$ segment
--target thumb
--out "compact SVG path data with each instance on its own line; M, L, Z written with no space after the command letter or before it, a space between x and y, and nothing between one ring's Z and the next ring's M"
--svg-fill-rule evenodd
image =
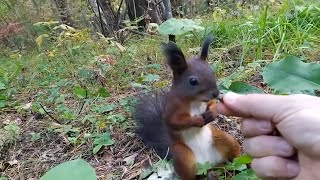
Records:
M285 96L266 94L254 94L242 95L230 92L223 95L223 103L218 103L217 108L218 113L223 114L228 116L249 117L253 117L259 119L274 121L276 124L280 120L282 115L288 115L288 113L292 113L297 108L295 108L301 100L304 101L307 95L297 95Z

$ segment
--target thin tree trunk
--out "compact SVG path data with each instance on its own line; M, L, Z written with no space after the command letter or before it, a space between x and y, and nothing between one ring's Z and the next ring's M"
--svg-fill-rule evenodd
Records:
M67 0L54 0L56 7L58 10L60 20L61 18L62 23L63 23L72 27L76 27L74 20L72 18L68 8L69 8L67 2Z
M172 8L170 0L163 0L163 2L165 9L164 16L164 20L169 20L167 19L173 18L172 12ZM169 35L169 41L171 41L176 42L175 37L175 35Z
M170 0L163 0L164 7L165 9L164 16L164 20L167 20L173 17L172 12L172 8Z
M107 34L110 35L116 30L117 30L118 20L117 21L117 16L112 6L111 0L97 0L103 12L103 14L107 23L107 27L108 31Z

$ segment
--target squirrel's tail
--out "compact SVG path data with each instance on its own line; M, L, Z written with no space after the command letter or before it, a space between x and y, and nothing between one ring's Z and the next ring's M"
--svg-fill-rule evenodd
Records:
M162 119L162 114L166 96L166 92L164 91L155 91L149 94L144 95L139 97L139 101L134 110L133 117L137 124L136 132L146 146L155 150L158 156L162 158L172 158L169 149L169 135L166 127Z

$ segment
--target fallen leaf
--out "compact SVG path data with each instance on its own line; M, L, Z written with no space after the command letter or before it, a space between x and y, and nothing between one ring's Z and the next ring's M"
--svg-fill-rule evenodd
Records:
M32 104L31 102L26 104L22 107L24 110L27 110L31 108Z
M120 52L124 52L125 51L125 47L124 47L119 43L117 42L115 43L118 48L119 48Z
M127 165L132 165L133 164L135 159L138 154L139 153L134 153L134 154L123 159L125 160L122 161L125 161Z
M15 159L11 161L9 161L7 162L11 165L15 165L18 164L18 161Z

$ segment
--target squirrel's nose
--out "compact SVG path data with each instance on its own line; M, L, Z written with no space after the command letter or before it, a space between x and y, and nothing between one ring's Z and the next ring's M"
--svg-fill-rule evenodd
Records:
M220 93L221 92L217 89L213 91L212 90L212 94L213 98L217 98Z

